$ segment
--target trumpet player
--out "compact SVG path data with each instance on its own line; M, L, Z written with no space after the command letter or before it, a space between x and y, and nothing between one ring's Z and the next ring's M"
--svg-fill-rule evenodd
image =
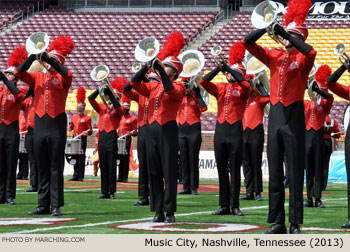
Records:
M73 177L68 181L83 181L85 173L85 165L87 141L87 136L92 134L91 117L84 114L86 105L85 102L85 95L86 91L84 87L79 87L77 91L77 114L72 117L71 121L69 126L70 130L73 130L73 136L81 138L81 146L83 153L76 156L76 162L74 166L74 170Z
M246 49L270 69L270 99L271 103L269 117L267 153L269 168L269 206L268 223L274 223L274 225L263 233L272 234L285 234L287 231L285 224L285 212L284 208L285 196L285 191L283 183L284 172L283 167L284 153L286 153L286 163L288 167L289 187L290 194L289 199L289 211L290 233L295 234L300 234L301 230L299 224L303 224L303 174L305 163L305 128L304 105L303 101L304 97L304 92L307 85L308 76L314 64L316 52L310 45L304 42L308 35L308 31L304 24L309 8L312 6L311 1L304 1L299 4L290 4L297 0L291 0L288 4L287 12L283 15L284 24L285 28L276 23L272 27L275 34L283 38L282 41L286 48L265 48L260 46L255 42L266 32L266 28L255 30L246 36L244 42ZM294 10L298 7L298 11Z
M183 83L186 88L186 92L178 111L177 119L179 127L179 137L180 159L180 164L183 174L183 190L179 191L178 194L188 194L197 195L199 186L199 153L202 141L201 132L201 126L200 119L201 113L207 110L207 106L202 97L198 86L191 88L190 83L191 78L182 78Z
M226 215L231 214L239 216L244 216L243 212L239 209L240 181L240 169L242 162L242 134L243 132L242 119L245 107L250 91L250 84L244 78L246 71L241 62L244 58L245 50L241 42L237 42L232 45L230 51L229 60L230 68L224 60L219 61L217 67L202 78L200 84L212 95L217 99L218 112L214 138L214 149L218 172L219 182L219 202L220 208L216 211L212 213L215 215ZM210 81L221 71L225 73L228 83L219 83L215 84Z
M337 82L338 80L345 71L350 69L350 59L347 57L348 58L344 61L343 61L341 66L328 78L327 79L327 87L335 94L345 99L350 101L350 90L349 86L344 85ZM345 141L345 163L347 175L347 188L348 208L348 222L342 225L342 228L350 228L350 132L350 128L349 126L346 130Z
M18 47L12 52L8 61L8 68L4 72L0 71L0 80L3 82L5 86L0 86L0 204L8 204L13 205L15 204L16 190L16 173L19 150L19 122L18 122L21 104L25 96L25 94L16 86L18 79L15 74L15 68L22 59L26 53L24 47Z
M332 95L322 90L313 82L312 92L317 93L321 98L317 99L316 104L312 99L308 101L304 99L305 117L306 128L305 133L305 157L306 181L307 199L304 203L304 207L311 207L324 208L325 206L321 200L323 179L323 148L324 150L323 128L326 115L329 113L334 99ZM313 204L313 198L315 198L315 204Z
M63 178L65 147L66 141L67 117L65 111L65 105L68 92L72 82L72 73L64 65L66 56L70 54L74 48L74 42L70 37L64 36L59 36L53 40L46 51L31 54L17 69L16 76L21 80L28 84L34 91L35 121L34 136L35 162L37 166L39 176L38 207L27 214L32 215L36 215L51 214L53 216L58 216L62 215L61 208L64 204ZM47 71L44 73L40 71L32 72L27 71L32 64L38 57Z
M252 88L248 100L247 98L242 124L243 122L243 161L242 163L244 176L246 183L246 194L239 199L244 200L252 200L263 201L261 194L263 190L263 183L261 164L262 166L262 156L264 141L264 129L263 125L264 109L268 102L270 101L268 93L260 82L258 82L255 88Z
M105 88L105 104L100 104L95 101L100 92L98 87L93 93L89 95L88 99L91 105L99 115L98 129L99 134L98 145L99 160L101 177L101 195L97 196L98 199L116 199L115 193L116 191L116 164L118 148L117 145L117 130L121 119L124 113L124 109L120 105L119 101L121 97L121 88L125 85L124 78L116 78L111 84L116 97L109 88Z

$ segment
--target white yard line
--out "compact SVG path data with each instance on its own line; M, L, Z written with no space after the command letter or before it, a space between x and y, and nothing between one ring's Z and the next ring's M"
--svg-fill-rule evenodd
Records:
M147 217L149 218L144 218L128 220L111 221L96 223L92 223L80 225L76 225L64 226L45 228L41 228L28 230L24 230L16 232L13 232L13 234L26 234L31 233L48 231L65 229L70 228L78 228L89 227L105 225L110 225L114 224L132 222L145 221L153 219L153 217ZM176 214L176 216L189 216L193 215L210 214L213 212L211 211L206 211L202 212L196 212L190 213ZM268 204L264 206L260 206L250 207L241 208L241 210L248 210L259 209L268 208ZM338 198L336 199L324 199L322 200L323 202L328 201L344 200L348 198ZM284 206L288 206L287 202Z

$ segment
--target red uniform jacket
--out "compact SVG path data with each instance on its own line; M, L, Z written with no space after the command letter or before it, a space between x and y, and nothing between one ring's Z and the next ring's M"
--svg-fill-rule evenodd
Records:
M327 114L326 117L324 125L324 138L326 139L330 139L331 137L330 133L337 133L339 134L336 134L332 137L339 138L340 138L341 135L337 132L340 132L337 121L333 119L331 119Z
M22 135L26 135L28 130L28 127L25 115L23 112L19 114L19 133Z
M35 111L34 100L32 96L30 96L24 100L21 105L21 111L22 109L24 111L24 115L26 119L27 124L27 128L28 127L34 128L35 122Z
M250 84L246 81L241 82L241 86L237 82L233 83L219 83L215 84L211 82L201 79L200 84L212 95L217 99L217 110L218 108L217 117L217 121L221 124L226 121L230 124L233 124L238 121L242 119L245 108L246 102L249 96L250 90Z
M34 99L35 108L35 112L41 119L46 113L52 118L54 118L64 112L65 112L65 105L68 92L72 82L72 74L69 70L64 78L57 72L49 73L35 72L31 73L27 72L16 72L16 76L23 81L33 88L35 94Z
M177 119L178 123L182 125L187 122L190 126L198 122L200 122L200 119L201 113L207 110L207 106L203 107L200 107L198 103L198 99L195 92L192 90L190 94L185 96L183 99L178 111Z
M21 104L25 95L23 92L21 92L15 95L11 93L9 89L6 86L1 89L0 90L0 124L4 123L7 125L9 125L15 121L19 120L19 115L21 107Z
M180 83L173 82L174 88L168 91L164 91L163 83L155 81L151 81L146 85L139 82L131 82L131 84L136 91L140 94L148 98L149 103L148 108L148 121L150 125L156 120L161 126L170 121L176 121L177 112L180 105L185 94L186 89L184 85Z
M69 127L71 128L69 129L73 129L73 135L75 136L79 135L83 132L89 130L92 132L91 119L89 116L85 115L83 115L81 116L77 114L72 117Z
M306 130L309 130L308 131L312 129L316 130L316 131L322 128L323 128L326 116L329 112L332 106L332 104L334 99L333 97L329 99L322 99L322 100L319 106L317 108L316 106L312 100L308 101L304 100L304 110L305 120Z
M335 83L327 83L327 87L334 93L339 96L349 101L350 100L349 97L350 97L349 94L350 90L349 86L347 86L340 84L337 82Z
M256 44L250 45L245 44L245 48L253 55L263 63L270 69L270 100L273 105L280 101L285 107L295 102L304 100L304 92L307 85L308 76L313 66L316 55L316 52L313 48L308 54L304 55L295 49L289 53L285 50L281 48L264 48Z
M139 127L142 127L147 124L148 120L148 103L149 105L148 99L147 97L140 95L135 91L132 90L130 91L123 90L123 94L130 99L138 103L138 119L137 117Z
M112 131L113 130L117 130L118 127L121 119L124 113L124 109L120 106L120 107L116 109L116 108L109 109L103 104L99 104L94 100L89 100L90 103L95 110L100 115L98 125L99 132L104 130L108 133Z
M249 128L253 130L259 125L263 123L264 109L267 104L269 101L269 97L263 97L254 93L255 94L251 94L247 100L243 118L243 130L246 130L246 128Z
M129 132L134 131L133 133L137 133L137 121L136 117L132 116L128 113L127 115L123 115L123 116L120 122L118 129L118 136L124 135Z

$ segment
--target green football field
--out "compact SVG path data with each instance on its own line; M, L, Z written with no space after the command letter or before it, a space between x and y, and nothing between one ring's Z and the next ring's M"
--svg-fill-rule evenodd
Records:
M27 213L37 207L37 193L24 193L24 189L28 188L28 181L17 181L17 190L16 205L0 205L0 233L49 234L100 234L161 233L170 232L177 233L179 228L182 233L203 233L210 232L225 233L229 232L250 233L260 233L271 225L267 223L268 204L267 182L264 183L263 201L240 201L240 207L246 216L239 217L231 215L215 216L210 213L218 208L218 182L214 180L200 180L199 195L178 195L177 200L176 225L167 225L167 229L157 229L153 230L137 227L141 224L148 224L155 214L150 212L149 206L132 206L137 200L137 179L130 179L128 183L117 183L117 199L95 199L100 193L100 182L98 177L87 177L84 182L70 182L65 180L65 205L62 209L63 216L53 217L49 215L33 216L42 220L50 219L48 223L42 222L35 223ZM327 190L323 195L324 209L314 208L304 208L304 216L303 233L338 233L349 232L350 229L341 229L341 225L347 221L347 198L346 183L329 183ZM215 227L229 224L238 230L212 231L207 227ZM286 214L288 217L288 189L286 189ZM243 186L240 193L245 194ZM241 230L242 225L249 228ZM133 227L125 226L129 224L134 224ZM179 185L179 191L183 186Z

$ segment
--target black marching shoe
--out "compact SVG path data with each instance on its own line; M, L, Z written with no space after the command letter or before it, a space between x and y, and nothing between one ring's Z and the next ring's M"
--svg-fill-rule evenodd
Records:
M78 181L78 178L72 178L67 181Z
M254 194L252 193L246 193L244 196L240 197L240 200L254 200Z
M314 205L313 204L313 200L311 199L306 199L308 200L304 201L304 205L303 203L304 207L313 207Z
M23 178L23 176L19 174L17 174L16 179L22 180Z
M224 206L220 208L211 214L215 215L227 215L231 214L230 209L228 206Z
M28 189L23 192L36 192L39 190L36 188L32 187Z
M196 189L192 189L191 192L192 195L198 195L198 190Z
M321 200L320 199L316 199L315 202L315 207L320 208L325 208L325 207Z
M256 194L256 201L263 201L263 199L260 193L258 194Z
M136 202L132 205L137 206L144 206L149 205L149 201L148 198L143 198L139 199L140 200Z
M38 207L34 210L27 213L30 215L43 215L50 214L50 210L48 208L44 207Z
M350 221L346 222L348 223L342 224L342 226L340 227L345 228L350 228Z
M98 196L97 195L97 199L106 199L110 198L110 195L108 194L102 194Z
M115 194L110 194L109 198L112 199L116 199L116 198Z
M167 223L174 223L175 221L175 217L173 212L167 212L164 222Z
M60 208L56 207L58 208L53 208L51 212L51 215L54 216L61 216L62 214Z
M156 212L156 214L153 219L152 222L164 222L165 218L164 213L162 212Z
M189 189L184 189L180 191L179 190L178 194L191 194L191 190Z
M5 201L6 204L15 205L16 204L13 198L10 198L6 199L6 203Z
M243 212L239 209L241 208L232 208L232 214L238 216L244 216Z
M297 224L291 224L290 229L289 227L290 234L302 234L302 232L299 225Z
M267 230L261 233L264 234L287 234L287 230L285 224L280 223L276 223Z

